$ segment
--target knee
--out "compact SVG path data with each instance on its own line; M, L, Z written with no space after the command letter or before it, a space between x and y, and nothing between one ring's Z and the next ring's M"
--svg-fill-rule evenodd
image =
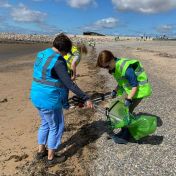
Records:
M49 129L49 128L48 124L42 124L41 122L39 129L39 130L48 131Z

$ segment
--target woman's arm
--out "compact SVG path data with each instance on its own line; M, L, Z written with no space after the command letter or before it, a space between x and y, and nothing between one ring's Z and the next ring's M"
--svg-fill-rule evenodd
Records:
M136 93L138 88L139 87L132 87L132 89L130 93L127 97L127 99L131 99L132 101L132 99Z
M58 77L66 87L74 93L81 98L86 101L87 100L89 99L89 96L80 89L71 79L67 71L67 67L65 62L64 64L64 61L61 59L59 59L56 63L54 67L54 69Z
M71 65L71 68L73 72L72 79L73 80L75 80L77 75L76 74L76 67L77 65L75 61L73 61Z
M127 68L125 75L125 76L129 83L132 88L130 93L127 97L128 99L132 99L135 95L138 89L138 85L137 76L136 76L133 68L132 67L128 67L130 68Z

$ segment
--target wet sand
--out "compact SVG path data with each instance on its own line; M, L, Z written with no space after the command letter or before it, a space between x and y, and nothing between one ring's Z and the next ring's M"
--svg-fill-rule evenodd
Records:
M49 44L44 44L46 43L42 44L43 43L37 44L33 44L27 43L29 44L25 43L27 44L19 43L0 43L0 62L4 61L5 60L7 61L8 60L22 58L24 56L37 53L38 51L48 47L49 46L51 45Z

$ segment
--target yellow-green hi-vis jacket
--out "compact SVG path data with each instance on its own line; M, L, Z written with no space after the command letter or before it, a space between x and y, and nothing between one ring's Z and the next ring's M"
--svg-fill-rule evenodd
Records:
M79 55L80 54L76 46L73 46L71 50L72 53L68 53L68 54L64 56L65 61L66 59L68 71L70 74L71 69L71 65L73 61L73 59L75 55Z
M129 83L127 79L125 78L125 74L128 67L131 66L134 70L135 74L137 77L138 84L138 88L136 93L133 98L142 98L147 97L151 95L152 91L151 85L149 84L147 75L141 63L137 60L132 60L125 58L120 58L120 59L116 61L115 72L116 73L113 73L114 78L115 78L118 83L118 89L119 87L118 94L119 96L123 94L124 91L129 95L132 89L132 88Z

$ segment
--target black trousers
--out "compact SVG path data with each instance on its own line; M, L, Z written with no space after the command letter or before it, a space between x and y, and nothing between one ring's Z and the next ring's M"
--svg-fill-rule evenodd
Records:
M115 135L118 137L122 138L126 140L129 140L131 137L127 127L122 127L120 133L119 131L116 135L113 131L109 130L107 131L109 132L107 132L110 136ZM132 114L134 110L142 100L142 98L138 99L133 99L133 103L132 104L129 108L129 112Z
M142 98L138 98L140 99L133 99L133 101L132 105L129 106L129 112L132 114L134 110L142 100Z

